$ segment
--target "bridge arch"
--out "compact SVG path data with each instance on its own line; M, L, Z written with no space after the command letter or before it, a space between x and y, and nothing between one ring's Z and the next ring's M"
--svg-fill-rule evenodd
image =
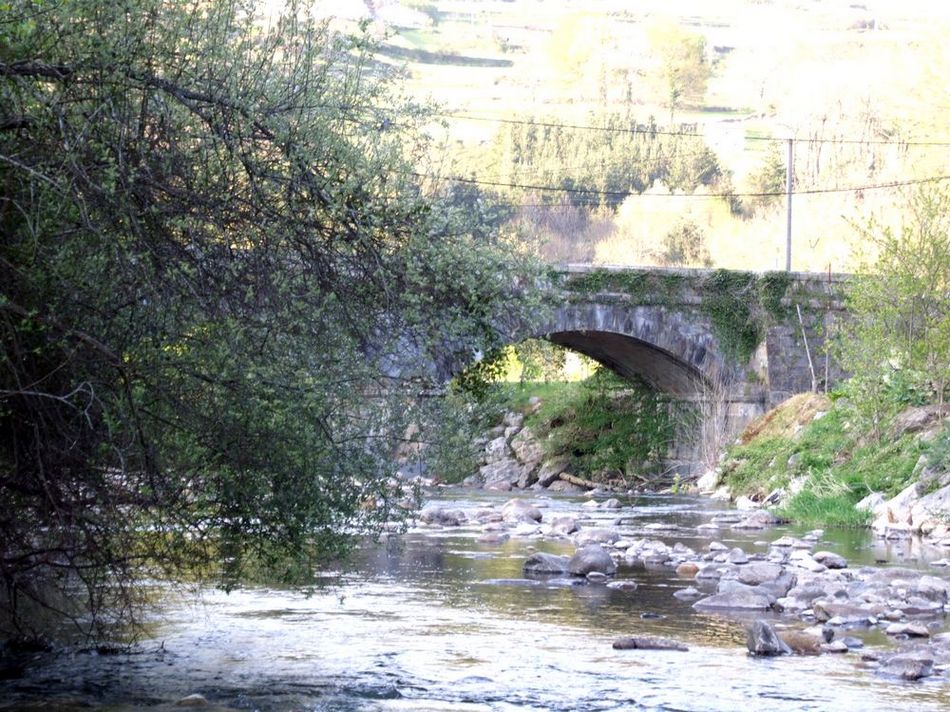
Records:
M692 318L689 314L656 306L633 306L625 304L573 303L558 307L548 322L525 333L512 334L513 341L531 337L540 337L584 354L605 365L625 377L639 377L658 390L679 397L689 397L712 386L736 382L739 368L722 355L715 337L701 321Z

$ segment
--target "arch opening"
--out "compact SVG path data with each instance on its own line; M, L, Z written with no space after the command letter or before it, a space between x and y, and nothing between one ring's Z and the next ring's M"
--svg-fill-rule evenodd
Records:
M554 343L585 355L604 365L626 379L633 380L640 378L659 391L679 398L693 396L704 387L705 380L699 370L656 346L626 335L603 331L558 331L546 335L546 339Z

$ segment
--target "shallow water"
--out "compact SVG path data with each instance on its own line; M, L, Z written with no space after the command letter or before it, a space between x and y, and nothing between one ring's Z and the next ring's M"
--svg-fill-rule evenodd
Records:
M164 623L132 654L104 656L86 653L34 656L23 679L0 682L0 709L173 709L174 701L196 692L222 708L271 710L735 710L751 703L763 710L889 709L950 710L950 681L939 676L913 684L888 679L863 666L857 654L761 659L746 655L742 618L698 614L671 593L695 582L666 569L621 568L615 579L634 578L640 586L632 592L563 580L524 580L521 568L532 547L556 553L572 552L570 543L515 537L499 545L477 543L480 528L420 529L378 545L364 544L345 571L329 577L330 587L317 593L260 588L208 593L201 602L169 603ZM693 497L648 497L629 500L623 510L587 510L579 498L539 498L549 512L573 514L588 525L621 523L621 529L703 549L710 539L694 529L722 510L713 502ZM836 532L818 545L845 555L854 566L882 560L928 568L927 557L941 554L913 548L877 549L865 532ZM624 634L664 635L689 644L689 652L611 649L612 640ZM713 537L731 546L764 551L785 529L736 534L726 527ZM499 507L509 496L449 490L441 495L452 508ZM868 646L891 645L875 630L864 634ZM654 523L679 525L676 530L650 530Z

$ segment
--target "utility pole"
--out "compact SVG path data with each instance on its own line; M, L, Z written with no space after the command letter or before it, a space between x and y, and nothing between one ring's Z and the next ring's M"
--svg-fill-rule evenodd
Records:
M793 140L790 136L787 141L786 195L787 207L786 253L786 271L790 273L792 262L792 194L793 172Z

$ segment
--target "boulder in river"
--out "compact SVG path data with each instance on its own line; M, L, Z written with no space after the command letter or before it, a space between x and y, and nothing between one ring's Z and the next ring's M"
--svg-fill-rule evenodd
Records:
M571 470L571 464L569 459L565 458L556 458L556 459L545 461L541 466L537 474L537 483L540 487L545 488L551 486L554 482L559 480L561 474Z
M632 649L657 650L688 651L688 646L680 642L665 638L650 636L631 636L619 638L614 641L612 647L617 650L628 650Z
M780 520L775 515L768 511L760 509L752 511L751 513L740 521L733 524L731 528L735 530L748 529L763 529L778 524Z
M583 528L574 535L575 546L582 547L592 544L614 543L621 538L618 530L612 528L598 527L592 527L588 528Z
M525 574L533 573L536 574L563 574L568 572L569 557L565 556L560 556L542 552L538 552L529 557L525 562L523 566L523 570Z
M611 575L616 572L617 566L608 552L601 546L597 544L591 544L580 549L572 556L568 563L568 570L572 575L585 576L593 571Z
M578 526L576 521L572 516L562 515L553 518L548 521L551 533L558 536L568 536L578 530Z
M419 517L420 521L427 524L442 526L459 526L467 520L465 513L459 510L449 510L436 506L430 506L425 508L420 512Z
M773 656L793 653L792 649L780 638L771 624L764 620L755 620L747 630L747 648L753 655L762 656Z
M886 657L881 660L879 671L884 674L891 675L907 680L916 680L933 675L933 658L924 651L901 653Z
M749 585L756 585L776 580L782 575L784 570L782 566L776 563L762 562L750 562L738 568L737 577L741 583Z
M505 521L510 523L535 522L541 521L542 517L541 511L529 501L522 499L511 499L502 506L501 513Z
M826 551L818 551L813 554L812 558L829 569L842 569L847 568L847 561L841 556L832 552Z
M702 597L704 594L694 587L690 586L673 593L673 596L678 599L686 601L695 600Z
M733 590L715 594L700 600L693 604L693 608L701 611L724 610L769 610L772 604L767 595L755 591Z

